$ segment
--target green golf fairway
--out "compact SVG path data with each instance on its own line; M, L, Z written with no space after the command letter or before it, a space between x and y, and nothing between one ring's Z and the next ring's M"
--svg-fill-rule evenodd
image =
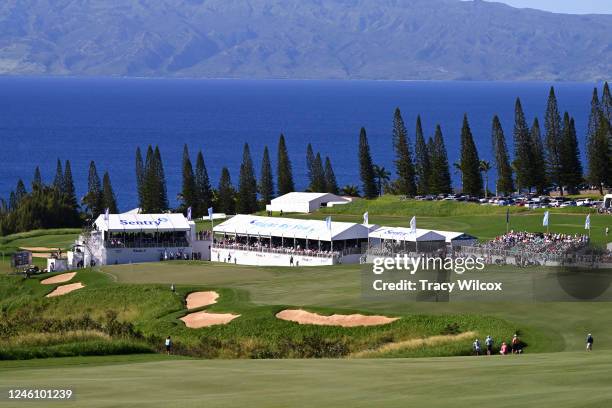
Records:
M52 402L23 402L7 401L5 394L0 399L0 407L68 406L73 407L266 407L439 407L552 407L556 408L585 407L600 408L612 405L612 352L559 353L515 356L358 360L175 360L143 362L139 356L132 356L134 363L127 358L79 358L0 363L0 387L6 395L6 388L70 388L76 393L76 399L70 403Z

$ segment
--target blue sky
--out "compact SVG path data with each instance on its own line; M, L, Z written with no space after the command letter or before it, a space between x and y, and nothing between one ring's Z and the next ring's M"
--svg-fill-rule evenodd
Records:
M589 13L612 14L612 0L494 0L516 7L526 7L562 13L569 13L582 14Z

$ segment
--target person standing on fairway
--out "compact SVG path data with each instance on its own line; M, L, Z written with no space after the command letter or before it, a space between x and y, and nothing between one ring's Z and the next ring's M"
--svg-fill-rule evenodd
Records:
M489 334L486 338L485 342L487 353L487 355L492 355L492 351L494 342L492 337Z
M170 336L168 336L165 341L165 346L167 355L170 355L172 350L172 341Z
M479 339L475 339L475 340L473 343L473 350L475 354L475 355L479 356L480 355L481 347Z
M593 344L594 340L592 335L593 334L589 333L586 340L586 351L590 352L591 351L592 351Z

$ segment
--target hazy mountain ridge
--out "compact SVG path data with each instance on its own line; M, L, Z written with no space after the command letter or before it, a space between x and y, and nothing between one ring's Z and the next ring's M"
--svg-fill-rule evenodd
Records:
M612 15L563 15L527 9L516 9L502 4L451 0L310 0L148 0L9 0L0 6L0 74L15 74L129 76L290 78L447 79L491 79L594 80L607 79L612 71Z

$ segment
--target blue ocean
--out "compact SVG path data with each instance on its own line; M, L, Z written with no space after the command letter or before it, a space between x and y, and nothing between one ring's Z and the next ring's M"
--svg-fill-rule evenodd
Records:
M40 166L44 179L49 182L53 179L57 159L70 159L78 193L82 196L86 190L88 162L95 159L100 175L109 170L121 210L129 210L137 205L134 164L136 146L146 149L148 144L159 145L164 162L171 205L175 205L181 181L181 161L183 145L187 144L194 160L198 150L202 149L213 186L217 185L221 167L228 166L233 182L237 182L243 144L249 143L258 174L264 146L269 146L274 166L279 133L285 133L298 189L306 188L305 150L309 141L323 156L330 155L339 185L358 184L357 144L360 127L366 127L374 162L392 171L391 125L395 107L400 107L413 143L416 116L420 113L426 136L432 135L436 122L442 126L451 164L457 160L462 116L467 112L481 158L491 160L491 121L494 113L500 116L508 142L511 146L515 97L520 97L530 125L534 116L542 118L550 85L554 85L561 110L567 110L575 118L583 157L585 133L594 83L501 82L355 81L131 79L1 77L0 83L0 196L7 198L20 176L29 185L36 165Z

